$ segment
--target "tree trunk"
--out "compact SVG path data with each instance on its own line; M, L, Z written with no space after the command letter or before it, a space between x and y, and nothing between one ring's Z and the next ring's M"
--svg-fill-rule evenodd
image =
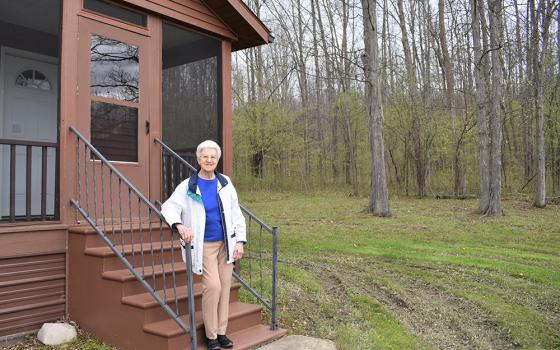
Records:
M479 133L479 151L480 165L479 169L480 175L479 188L479 212L484 213L489 205L489 192L490 182L489 159L489 128L487 107L487 95L488 91L486 78L488 75L488 57L484 53L481 38L481 28L482 30L481 19L485 16L484 7L479 5L479 0L470 0L470 4L472 23L473 48L475 59L475 77L476 91L475 95L476 105L476 114Z
M524 171L525 183L529 182L534 176L533 138L533 119L532 106L534 102L532 96L529 85L526 83L523 89L524 99L525 102L522 108L523 126L524 132L523 136L524 150ZM530 35L530 40L527 45L526 54L526 81L531 82L533 81L533 48L537 45L538 37L534 36L536 32L535 26L536 24L534 1L529 1L526 6L527 10L526 31L527 35Z
M316 5L316 0L311 0L311 6L312 10L311 14L313 39L313 51L315 70L315 101L314 105L318 139L319 143L319 150L318 163L320 182L321 186L325 184L326 173L324 164L325 154L324 132L323 127L323 118L321 104L322 106L322 93L320 77L321 75L319 60L319 41L317 29L317 17L316 8L319 4Z
M546 205L546 169L545 146L544 123L544 62L548 50L549 30L556 7L550 0L540 0L537 18L537 23L534 27L538 32L533 34L542 40L536 40L536 45L533 49L534 64L533 81L534 95L537 124L536 136L537 152L537 173L534 206L543 209ZM542 42L542 47L539 48L539 42ZM529 1L534 3L534 0Z
M439 35L439 37L445 82L445 89L447 106L451 120L453 146L453 164L452 168L454 183L453 193L457 196L462 194L461 182L460 155L461 148L458 143L459 139L457 135L457 120L455 107L454 94L455 83L453 63L452 63L450 58L447 44L445 22L444 12L445 8L444 4L444 0L438 0Z
M335 97L333 66L333 61L330 53L328 49L327 35L326 35L322 19L321 6L317 0L317 19L321 42L321 46L325 59L326 81L327 91L326 96L328 105L334 101ZM340 174L338 160L338 121L335 115L331 120L331 131L330 157L332 176L332 182L336 184L339 180Z
M491 141L490 154L490 172L489 205L485 212L487 216L502 216L501 199L502 171L502 116L501 112L502 86L502 64L501 66L503 23L503 5L502 0L488 0L490 39L490 45L492 49L491 56L492 98L490 120Z
M364 62L366 82L366 107L368 112L369 122L369 137L372 159L372 169L371 194L367 211L372 213L377 216L381 216L385 217L390 216L386 171L383 132L383 116L381 86L381 81L379 75L379 61L377 35L376 6L376 0L362 0L364 28L364 37L365 49Z
M409 112L412 118L412 132L414 147L414 160L416 171L417 193L418 197L425 197L425 179L426 169L423 156L424 152L421 137L421 123L418 112L414 107L417 100L418 102L418 92L416 74L416 67L414 63L408 38L408 31L406 25L403 0L397 0L397 5L399 21L399 25L401 30L401 40L403 47L407 77L407 83L411 107Z

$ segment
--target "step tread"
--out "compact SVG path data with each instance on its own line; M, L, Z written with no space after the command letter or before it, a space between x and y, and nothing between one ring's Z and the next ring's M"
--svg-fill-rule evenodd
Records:
M135 279L134 275L127 269L120 269L118 270L114 270L106 271L102 273L102 277L105 279L122 282L130 281ZM153 270L151 264L145 266L143 272L141 267L136 267L135 270L141 275L147 278L152 276L152 269L157 277L162 274L162 265L160 264L155 265ZM183 273L186 271L186 267L184 263L181 259L175 259L174 268L175 266L175 273ZM164 265L164 269L166 274L172 274L171 268L173 264L169 263Z
M258 346L263 346L288 334L288 330L281 328L272 331L268 325L259 324L255 326L249 327L234 333L228 333L227 335L233 342L233 347L229 350L240 350L253 349ZM205 339L198 339L198 343L197 350L207 350ZM190 346L182 349L183 350L191 350Z
M85 235L96 234L95 229L91 225L87 224L88 225L79 225L73 226L68 229L70 233L83 234ZM102 220L100 217L98 220L99 224L98 227L106 232L110 232L121 233L121 225L115 222L113 226L108 218L104 226ZM122 227L122 231L126 232L130 232L130 228L131 226L129 222L125 222ZM138 222L133 222L132 227L133 231L137 231L141 228ZM152 230L156 230L156 225L159 233L159 221L152 221ZM147 221L142 221L142 230L149 230L149 225ZM171 229L164 223L162 228L165 230Z
M159 321L146 324L143 328L145 332L164 337L170 338L176 336L183 335L182 331L173 319L166 319L168 320ZM235 302L230 302L229 315L230 320L249 314L262 311L262 306L253 304L249 304L237 301ZM196 327L199 328L203 325L201 312L196 312ZM188 315L181 316L181 318L186 324L189 324Z
M153 298L150 293L146 292L147 293L136 294L128 296L123 297L121 300L123 304L144 309L152 307L159 305ZM157 291L157 294L163 299L166 295L166 301L169 303L174 301L172 288L168 288L166 293L162 290ZM187 289L184 285L183 287L177 287L177 299L182 300L187 298ZM196 283L193 285L193 289L195 296L202 294L202 283Z
M237 350L252 349L257 346L262 345L286 335L288 331L285 329L280 328L276 330L270 330L270 325L254 325L256 326L249 327L234 333L228 333L227 336L233 341L234 347L230 350ZM206 350L207 346L203 343L198 345L197 350ZM190 350L190 347L182 349L183 350Z
M119 252L123 252L124 250L125 255L130 255L134 248L134 252L140 254L140 251L149 252L153 249L154 253L160 253L163 244L163 250L166 251L171 250L172 242L170 241L164 241L162 245L159 241L155 241L151 244L145 242L141 244L139 242L134 244L126 244L123 246L118 242L116 242L116 247ZM105 257L111 257L115 255L111 248L107 246L102 246L100 247L94 247L86 248L84 251L85 254L90 256ZM173 243L173 248L177 250L180 249L180 245L178 241Z
M121 299L122 303L130 306L147 309L153 307L160 305L153 298L150 293L146 292L146 293L137 294L126 296ZM187 290L186 286L182 286L177 288L177 299L181 301L187 298ZM202 283L198 282L193 284L193 289L195 297L202 294ZM172 289L168 288L165 294L167 303L174 302L173 293ZM242 285L239 283L232 283L231 289L239 289ZM164 296L164 291L162 290L156 291L163 300Z

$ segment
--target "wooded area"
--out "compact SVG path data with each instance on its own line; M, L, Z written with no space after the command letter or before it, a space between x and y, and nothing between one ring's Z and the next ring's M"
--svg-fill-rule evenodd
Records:
M531 0L522 3L517 0L378 0L246 0L248 4L275 34L275 43L237 53L234 57L234 122L235 172L239 182L261 183L278 188L305 189L345 185L353 195L373 193L381 180L370 174L385 172L389 195L450 196L478 195L480 203L479 212L491 215L501 215L501 195L531 195L537 208L545 206L547 197L558 197L560 192L560 14L557 0ZM381 159L382 168L372 158ZM375 137L384 139L380 144L375 142Z

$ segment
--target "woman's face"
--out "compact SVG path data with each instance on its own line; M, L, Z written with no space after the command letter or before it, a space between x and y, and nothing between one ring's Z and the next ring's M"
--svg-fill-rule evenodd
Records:
M198 158L198 163L203 171L210 173L214 172L217 166L218 162L217 153L215 149L207 148L202 150L201 154Z

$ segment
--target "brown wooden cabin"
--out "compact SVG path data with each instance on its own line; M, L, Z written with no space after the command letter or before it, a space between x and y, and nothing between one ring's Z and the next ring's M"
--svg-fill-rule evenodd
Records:
M153 140L160 139L187 160L193 159L195 146L204 139L214 139L224 148L220 167L226 175L232 172L232 105L231 58L234 51L269 43L272 38L270 31L241 0L0 0L0 335L1 345L24 334L35 331L44 323L66 316L104 340L125 349L187 349L186 336L174 325L166 324L166 314L150 309L152 302L141 295L142 291L127 275L118 275L122 268L70 201L80 200L84 207L98 205L104 200L126 205L126 200L115 198L120 190L105 188L101 195L92 193L102 186L118 186L118 181L109 179L110 184L96 184L91 172L104 171L93 155L80 146L71 127L78 131L151 202L161 200L166 186L162 147ZM232 318L230 328L237 336L236 349L247 348L283 333L259 327L261 309L238 302L238 283L232 290ZM146 214L146 209L133 209L129 201L124 212L132 231L143 231L135 219ZM117 215L91 209L95 214L110 219ZM178 257L176 246L167 255Z

